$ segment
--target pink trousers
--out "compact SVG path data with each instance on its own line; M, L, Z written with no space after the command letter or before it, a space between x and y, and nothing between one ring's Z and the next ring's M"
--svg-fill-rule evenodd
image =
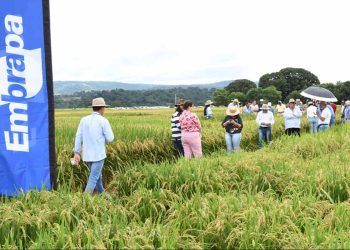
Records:
M198 158L202 156L202 152L201 137L199 132L188 132L182 131L182 143L184 150L185 158L188 159L192 157L193 154L195 158Z

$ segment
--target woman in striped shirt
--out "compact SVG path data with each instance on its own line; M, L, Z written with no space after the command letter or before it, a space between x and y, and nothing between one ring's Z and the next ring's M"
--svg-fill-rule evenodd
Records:
M177 101L176 106L175 104L176 109L175 113L172 115L171 119L172 139L173 144L175 151L175 156L177 157L184 156L184 150L182 145L181 134L181 128L179 120L179 118L183 111L183 107L184 101L185 100L181 99Z
M202 156L201 135L201 125L198 116L192 112L192 107L193 105L191 101L186 101L183 106L183 112L180 116L179 120L182 132L182 143L184 150L185 158L188 159L192 157L193 154L196 159Z

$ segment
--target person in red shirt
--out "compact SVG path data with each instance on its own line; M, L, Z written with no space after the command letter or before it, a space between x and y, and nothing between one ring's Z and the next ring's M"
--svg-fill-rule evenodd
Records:
M330 104L330 105L334 111L334 115L336 115L336 110L337 108L336 103L335 105L332 101Z

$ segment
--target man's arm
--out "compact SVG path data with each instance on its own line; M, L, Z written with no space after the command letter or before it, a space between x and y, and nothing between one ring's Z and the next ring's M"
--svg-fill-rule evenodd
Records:
M103 127L103 133L105 137L107 143L108 142L112 142L114 139L114 134L109 122L108 123L108 119L107 121L106 119Z
M78 164L80 162L81 158L80 156L81 152L81 147L83 139L82 122L83 121L80 121L76 135L75 139L74 154L75 152L74 158L76 163Z

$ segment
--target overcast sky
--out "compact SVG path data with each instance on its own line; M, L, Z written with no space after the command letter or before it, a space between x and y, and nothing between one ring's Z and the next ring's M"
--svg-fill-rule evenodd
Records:
M182 84L203 83L243 78L257 81L262 74L273 72L285 67L301 67L311 71L318 76L321 82L332 82L350 80L350 1L346 0L238 0L67 0L51 0L51 25L54 80L117 81L132 83Z

